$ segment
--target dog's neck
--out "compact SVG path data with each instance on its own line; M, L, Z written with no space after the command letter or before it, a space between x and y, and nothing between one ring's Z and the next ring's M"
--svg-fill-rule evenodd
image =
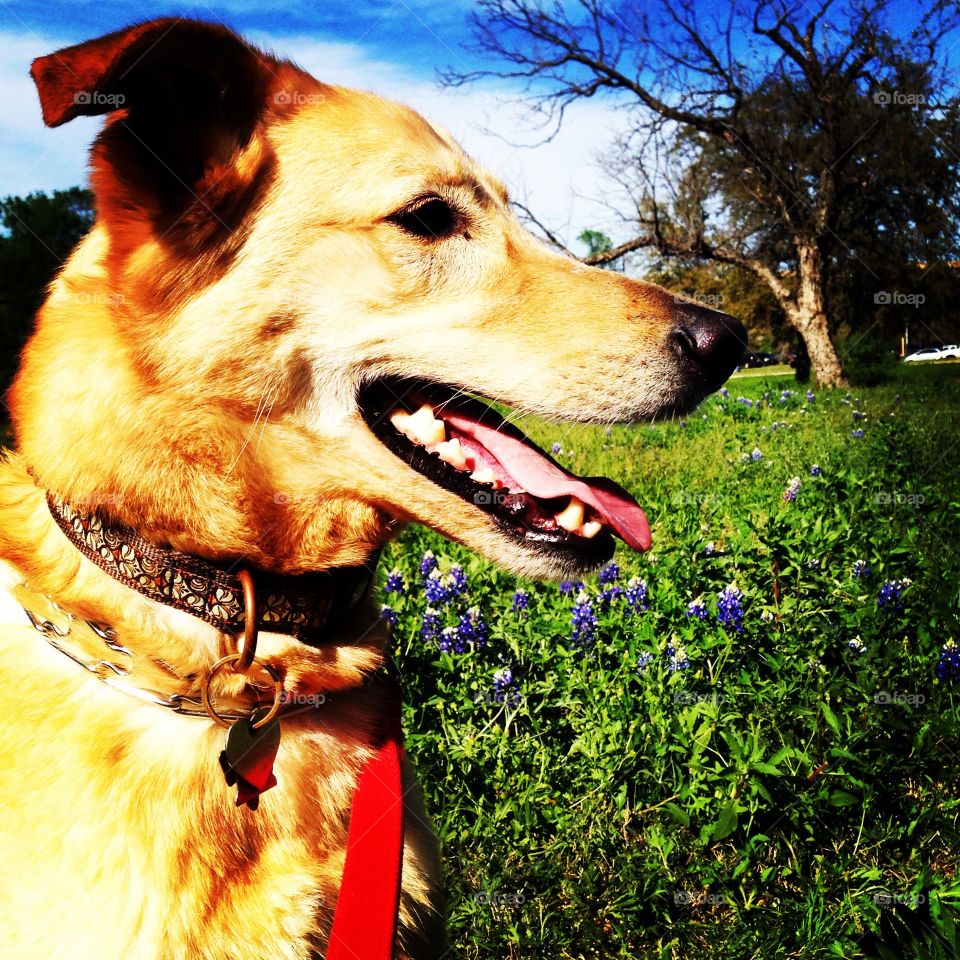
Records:
M35 484L18 456L12 453L0 467L0 554L15 567L20 579L80 619L109 624L138 660L168 663L180 676L200 676L223 653L225 632L217 626L183 610L146 596L109 574L70 541L50 511L45 493ZM319 649L301 642L292 633L262 632L257 651L258 659L276 668L285 678L285 688L292 693L327 692L360 685L381 663L386 631L368 604L344 605L349 608L337 623L328 624Z

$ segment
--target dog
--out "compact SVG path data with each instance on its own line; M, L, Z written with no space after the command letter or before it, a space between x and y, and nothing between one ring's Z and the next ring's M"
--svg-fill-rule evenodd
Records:
M308 957L441 957L446 952L437 847L409 761L384 752L382 787L402 766L402 835L380 822L401 796L389 783L381 799L363 780L394 737L395 687L383 666L387 631L366 591L375 553L408 522L425 524L515 573L540 578L582 575L610 559L616 535L637 550L649 547L647 518L633 499L610 479L573 477L477 397L553 420L643 422L689 410L732 373L746 340L737 321L620 274L589 267L542 244L513 216L505 187L466 156L446 132L397 102L323 83L216 24L159 18L41 57L32 67L45 122L52 128L83 114L106 117L90 153L97 220L53 281L8 398L17 445L0 466L0 546L4 575L0 661L4 693L0 778L0 958L130 960L303 960ZM361 817L361 798L377 847L351 878L352 832ZM270 757L251 772L228 742L241 727ZM353 940L331 937L342 902L353 910ZM366 927L391 923L376 948L359 945ZM383 885L380 907L355 878Z

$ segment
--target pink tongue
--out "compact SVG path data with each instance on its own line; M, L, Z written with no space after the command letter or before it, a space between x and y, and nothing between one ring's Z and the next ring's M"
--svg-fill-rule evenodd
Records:
M648 550L652 544L649 523L643 510L623 488L606 477L579 478L552 463L536 450L512 436L451 411L445 410L441 414L443 420L457 431L475 440L500 462L518 486L535 497L545 499L574 496L593 508L603 522L610 526L628 546L640 551Z

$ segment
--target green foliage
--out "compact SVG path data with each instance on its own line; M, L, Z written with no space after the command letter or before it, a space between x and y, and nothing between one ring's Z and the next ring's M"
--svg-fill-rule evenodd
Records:
M960 688L935 676L941 646L960 631L960 513L952 454L960 405L960 365L899 371L895 383L852 393L818 392L811 401L787 379L737 378L684 421L634 428L558 427L527 419L521 424L541 444L561 443L561 460L580 473L612 475L636 493L651 515L653 555L618 552L619 578L605 586L592 576L583 587L597 620L595 642L579 648L571 643L571 614L578 597L554 585L522 582L424 528L412 527L389 550L382 569L402 571L407 592L383 595L398 617L392 640L406 686L405 727L443 845L455 955L466 957L645 958L944 958L958 956L960 763L956 742ZM478 606L492 633L486 646L446 654L419 634L425 603L419 563L426 549L436 553L442 574L458 562L467 574L470 594L438 608L449 626L470 605ZM717 622L718 593L732 582L742 591L743 631ZM638 576L647 582L649 610L615 592ZM878 605L881 586L897 582L901 598ZM706 607L705 620L685 615L698 597ZM528 591L527 610L512 609L517 588ZM795 501L783 497L793 477L801 478ZM867 561L870 575L854 576L857 560Z
M93 219L93 199L88 191L76 187L50 194L36 193L23 197L6 197L0 201L0 368L0 390L5 389L17 367L20 350L32 329L35 315L45 296L47 286L71 250L91 226Z

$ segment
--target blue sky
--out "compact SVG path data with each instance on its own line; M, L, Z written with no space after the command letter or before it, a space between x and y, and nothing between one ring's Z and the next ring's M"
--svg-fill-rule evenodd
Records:
M629 121L613 100L597 97L571 106L560 134L551 143L533 148L518 145L542 142L543 133L525 112L508 102L520 89L505 83L443 91L436 82L436 69L451 66L464 71L481 64L466 48L471 36L469 13L476 5L466 0L352 0L348 3L319 0L240 0L200 3L117 0L0 0L0 186L0 195L61 188L84 182L86 152L101 123L97 118L81 118L51 132L42 126L37 98L27 72L31 59L137 21L161 15L180 15L225 22L259 45L292 59L323 81L367 89L406 102L449 129L475 157L488 166L569 245L583 228L600 228L619 241L630 233L613 208L628 209L601 174L598 157ZM903 32L917 20L918 5L908 0L893 0L887 21ZM697 13L706 16L728 10L728 0L701 0Z

